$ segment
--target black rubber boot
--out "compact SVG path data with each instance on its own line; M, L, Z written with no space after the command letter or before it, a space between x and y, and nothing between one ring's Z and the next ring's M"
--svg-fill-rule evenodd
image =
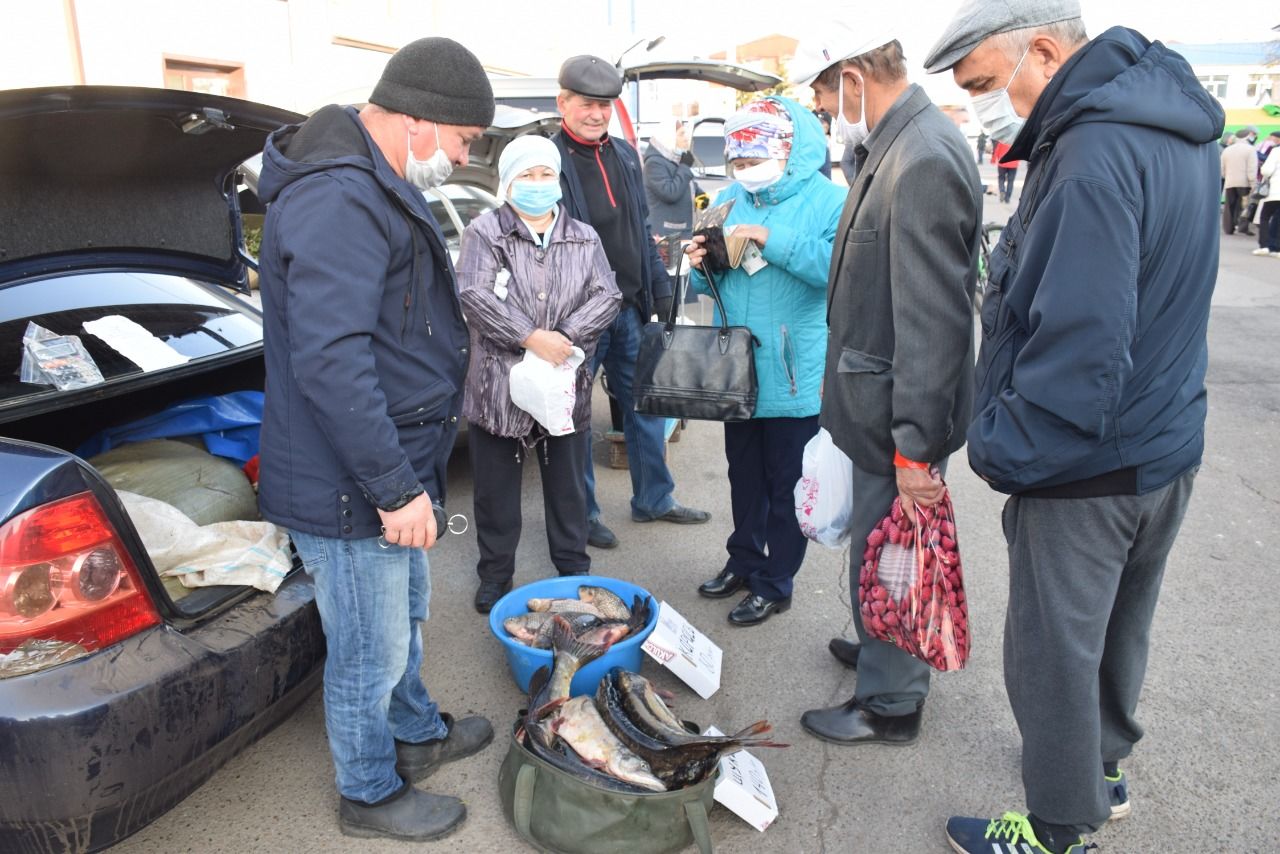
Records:
M382 837L413 841L430 841L443 838L461 826L466 817L466 806L457 798L423 792L406 783L399 793L372 805L342 797L339 808L339 823L341 832L347 836L361 838L377 838Z

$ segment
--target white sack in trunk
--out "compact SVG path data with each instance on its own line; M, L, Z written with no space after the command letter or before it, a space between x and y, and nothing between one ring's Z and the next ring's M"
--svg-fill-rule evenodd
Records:
M163 576L176 576L185 587L224 585L250 586L274 593L291 568L288 534L272 523L256 521L232 521L198 525L176 508L164 502L125 491L117 491L157 570Z

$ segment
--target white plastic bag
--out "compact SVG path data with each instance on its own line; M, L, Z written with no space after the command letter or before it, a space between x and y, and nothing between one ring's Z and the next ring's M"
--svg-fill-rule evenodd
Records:
M852 508L852 465L850 459L836 446L827 430L821 429L806 445L803 452L802 475L795 488L796 515L802 532L810 539L824 546L835 549L843 548L849 540Z
M270 522L230 521L200 526L170 504L125 491L116 490L154 565L162 576L175 576L188 588L216 585L240 585L249 586L274 593L291 568L288 534Z
M526 350L522 360L511 368L509 384L511 399L516 406L527 412L552 436L562 436L574 432L573 413L576 400L576 373L586 358L581 348L573 347L571 356L558 367Z

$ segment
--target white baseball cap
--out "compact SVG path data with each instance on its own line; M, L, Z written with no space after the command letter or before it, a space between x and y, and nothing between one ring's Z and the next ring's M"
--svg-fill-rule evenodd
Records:
M794 56L788 66L788 75L794 85L809 85L825 70L838 62L856 57L894 41L897 37L889 27L880 26L856 28L842 22L832 22L799 42Z

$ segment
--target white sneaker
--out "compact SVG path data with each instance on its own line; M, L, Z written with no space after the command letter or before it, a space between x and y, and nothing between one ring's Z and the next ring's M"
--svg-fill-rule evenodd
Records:
M1273 251L1269 253L1270 257L1276 258L1280 258L1280 251Z
M1260 248L1253 250L1251 254L1258 256L1266 256L1279 253L1273 253L1269 250L1265 248Z

